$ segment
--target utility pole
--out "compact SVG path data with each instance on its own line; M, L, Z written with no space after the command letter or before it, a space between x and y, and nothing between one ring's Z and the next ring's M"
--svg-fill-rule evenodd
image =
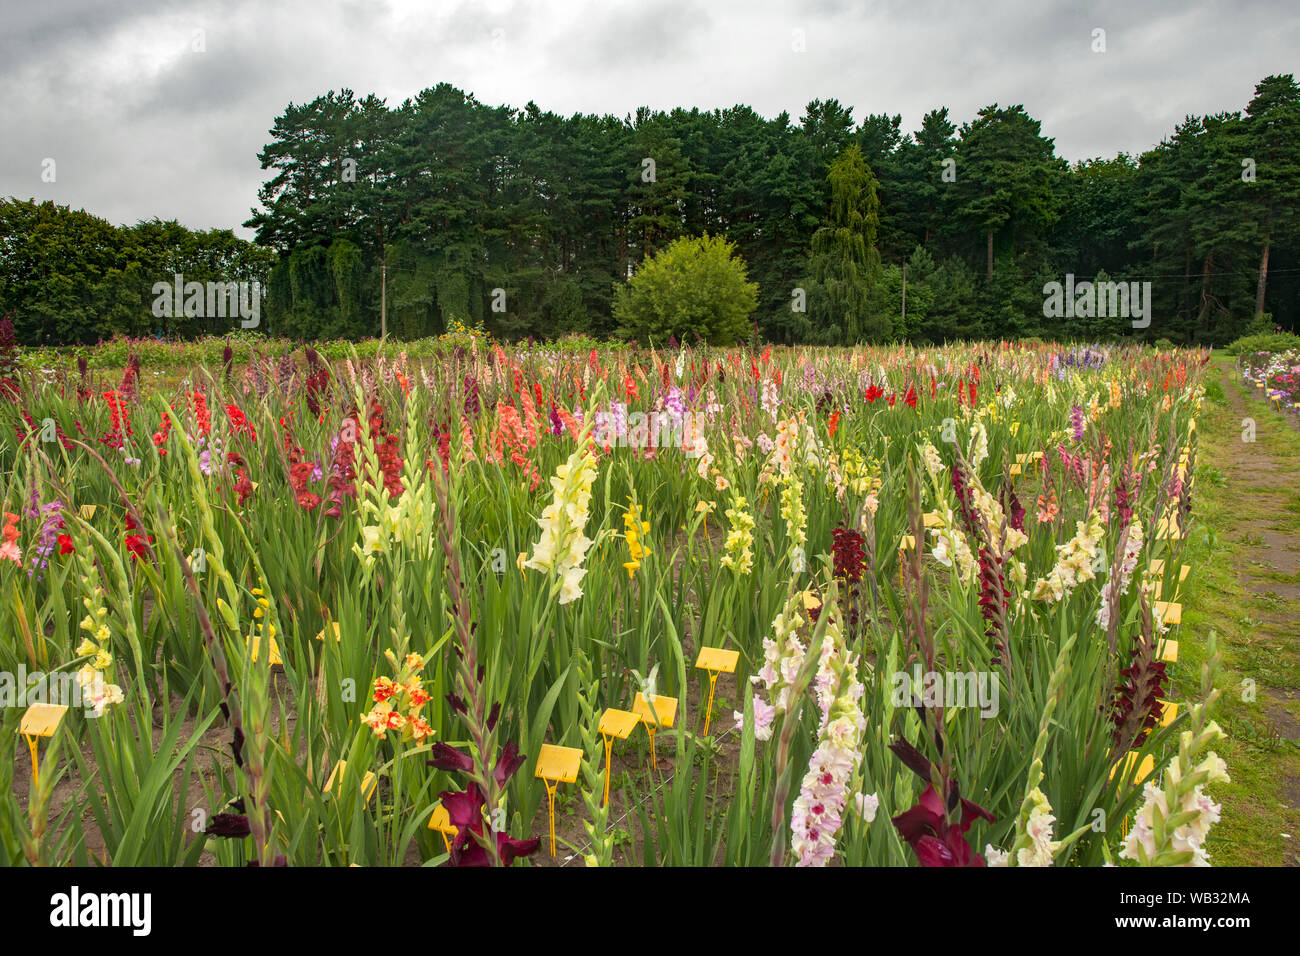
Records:
M902 264L902 323L905 327L906 321L906 259Z
M381 340L386 338L386 248L384 254L384 259L381 263Z

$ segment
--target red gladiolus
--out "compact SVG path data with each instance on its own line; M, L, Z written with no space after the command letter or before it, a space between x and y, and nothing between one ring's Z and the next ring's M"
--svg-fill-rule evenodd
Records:
M101 443L114 448L122 448L124 444L123 431L128 435L133 435L130 419L125 405L116 391L106 391L101 394L109 406L111 419L111 429L109 433L99 439Z
M369 423L374 445L374 451L383 476L383 484L391 499L399 497L403 490L401 475L404 461L398 452L398 436L386 433L383 410L379 401L373 401Z
M195 390L191 394L199 434L206 437L210 432L210 416L205 397L202 392Z
M239 407L232 403L224 407L231 422L234 433L237 434L241 431L246 432L254 442L256 439L256 433L253 427Z
M911 386L908 390L905 397L905 401L908 406L914 409L916 408L918 399L915 387Z
M167 440L172 426L172 422L169 414L164 411L159 429L153 434L152 439L160 457L165 457L167 453L165 446Z
M148 544L144 536L128 534L124 536L124 546L127 552L131 554L134 558L147 558L149 555ZM148 542L152 542L154 536L148 536Z
M75 549L72 545L70 535L66 534L59 534L56 539L60 547L59 554L63 555L75 553Z
M828 435L833 438L837 430L840 418L840 412L837 408L832 414L828 423Z
M242 470L238 472L238 479L234 487L238 502L242 506L251 494L253 490L251 482L248 478L247 473Z

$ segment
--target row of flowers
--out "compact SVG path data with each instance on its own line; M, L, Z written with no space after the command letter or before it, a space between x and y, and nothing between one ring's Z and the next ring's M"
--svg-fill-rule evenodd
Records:
M232 735L233 771L223 798L242 807L252 857L313 862L402 860L394 820L429 860L442 844L405 821L430 814L435 793L454 823L449 859L486 863L524 856L548 792L533 774L542 744L585 745L581 705L627 710L660 692L680 701L670 760L687 760L706 705L688 655L707 646L739 651L729 734L754 754L756 776L736 810L658 809L723 828L728 862L826 862L948 865L1206 861L1205 835L1219 813L1203 788L1225 779L1220 762L1204 753L1218 731L1192 700L1171 723L1162 642L1169 639L1168 603L1192 517L1202 353L992 344L935 349L573 352L507 348L472 337L436 363L401 354L331 363L316 352L197 371L172 390L144 383L134 362L111 387L91 373L17 382L4 409L6 516L0 578L22 590L3 633L48 632L61 665L111 677L101 713L136 696L153 704L162 675L176 693L207 687ZM942 703L894 704L890 681L913 668L987 674L1007 705L990 714ZM335 764L385 780L374 801L289 805L273 781L305 777L336 801ZM268 667L283 668L303 738L298 752L271 736ZM58 608L100 594L94 631L74 642L57 623ZM597 699L579 698L571 678L575 660L594 661ZM1069 702L1040 733L1043 710L1061 696ZM2 642L3 664L27 655L23 644ZM290 839L314 818L318 840ZM1146 777L1117 772L1151 757ZM901 841L873 821L885 809ZM765 845L751 835L782 819ZM1107 826L1079 829L1099 809ZM1021 762L1038 746L1041 771Z

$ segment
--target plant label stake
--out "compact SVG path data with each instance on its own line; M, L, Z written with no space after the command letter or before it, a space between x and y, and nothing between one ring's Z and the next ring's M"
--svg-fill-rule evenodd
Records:
M1109 779L1114 779L1118 770L1120 774L1121 783L1131 783L1135 786L1141 785L1151 774L1154 769L1154 760L1152 755L1148 754L1141 760L1140 765L1137 761L1138 753L1130 751L1122 762L1122 768L1119 763L1111 770Z
M705 669L709 675L709 694L704 731L704 736L708 737L717 680L719 673L734 673L739 657L738 651L707 647L702 648L695 664L696 668Z
M346 760L339 760L328 779L321 794L329 794L337 780L341 780L346 774L347 764ZM363 805L368 805L368 802L374 791L376 782L375 773L367 771L359 786L363 794Z
M1164 623L1168 625L1176 625L1181 623L1181 617L1182 607L1180 603L1156 601L1155 606L1160 612Z
M1147 754L1138 765L1137 761L1138 753L1131 751L1126 754L1122 764L1116 764L1111 770L1109 779L1114 780L1117 771L1120 771L1122 785L1131 782L1134 787L1139 786L1148 778L1154 769L1154 760L1152 754ZM1122 822L1121 831L1122 837L1126 839L1128 834L1128 820L1127 815Z
M535 777L543 780L548 797L550 848L552 858L556 857L555 811L555 794L559 783L572 783L577 780L580 762L583 754L582 749L543 744L540 749L535 770Z
M654 694L652 702L647 701L643 694L638 691L634 703L633 712L639 716L647 728L650 742L650 756L652 768L657 767L657 756L655 748L655 734L658 727L669 729L673 727L678 704L678 699Z
M451 824L448 812L440 800L434 807L427 829L436 831L442 836L446 850L450 854L452 847L452 841L458 833L458 828Z
M911 535L905 535L901 537L898 551L899 557L899 587L901 591L904 585L905 553L915 546L915 538Z
M612 708L605 710L600 719L598 729L604 739L605 753L605 766L604 793L602 807L608 807L610 783L610 777L612 773L612 745L615 738L622 740L627 739L641 720L637 714Z
M18 733L22 734L28 743L31 755L33 790L39 787L38 739L52 737L68 708L66 705L58 705L46 703L34 703L26 710L20 723Z

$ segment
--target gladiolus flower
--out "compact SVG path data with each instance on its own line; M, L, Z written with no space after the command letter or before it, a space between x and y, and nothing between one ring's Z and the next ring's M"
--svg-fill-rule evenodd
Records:
M961 799L961 817L959 823L949 823L942 801L932 785L927 785L915 807L891 819L900 834L916 854L922 867L981 867L986 865L984 858L975 852L966 841L965 834L977 817L982 817L991 823L995 819L988 811L965 799Z

